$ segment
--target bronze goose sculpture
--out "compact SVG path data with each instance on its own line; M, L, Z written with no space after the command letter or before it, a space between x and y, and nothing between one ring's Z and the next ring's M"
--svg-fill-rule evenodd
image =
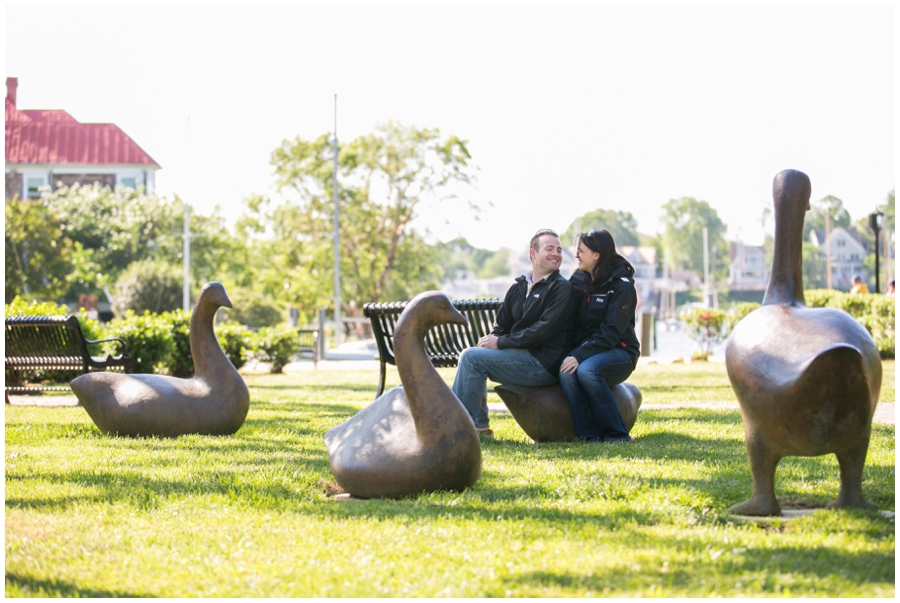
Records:
M214 316L219 307L232 307L224 287L217 282L204 285L197 300L190 322L190 346L196 374L189 380L160 375L99 372L82 375L71 381L71 387L93 421L103 433L124 436L144 436L175 437L188 434L215 435L233 435L242 425L249 410L249 392L242 378L221 349L213 329Z
M441 490L463 490L473 485L480 476L482 463L480 442L473 421L462 405L434 368L425 353L424 338L433 326L447 323L466 324L466 320L453 306L444 294L434 291L420 294L410 301L398 320L394 337L396 364L403 385L389 390L350 419L328 431L324 436L332 471L338 484L348 493L358 498L395 498Z
M774 475L779 460L785 456L815 456L834 453L839 461L841 482L839 495L829 508L854 507L872 509L877 508L863 497L861 481L870 436L872 419L880 391L882 370L879 354L869 333L847 313L833 308L806 308L803 297L801 259L804 212L809 209L810 181L804 173L788 169L776 175L773 186L775 209L775 242L772 272L762 307L749 314L733 329L726 346L726 369L740 404L753 483L752 498L729 509L738 515L778 515L782 512L774 492Z

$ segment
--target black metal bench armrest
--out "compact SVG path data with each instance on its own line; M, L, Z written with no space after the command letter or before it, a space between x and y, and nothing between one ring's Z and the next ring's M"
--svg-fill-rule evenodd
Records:
M112 338L97 340L91 340L85 339L86 344L90 345L103 343L115 341L120 343L122 346L122 350L121 352L123 355L127 353L127 344L123 339L116 337Z

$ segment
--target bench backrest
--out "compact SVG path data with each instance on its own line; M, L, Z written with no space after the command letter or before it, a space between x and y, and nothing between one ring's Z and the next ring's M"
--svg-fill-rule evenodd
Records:
M490 332L496 320L497 312L503 300L499 299L478 299L474 300L457 300L451 302L457 310L467 318L469 325L445 324L436 326L427 333L424 344L426 352L434 366L456 366L459 355L464 349L475 346L480 338ZM393 338L397 320L408 302L388 302L364 304L363 315L370 319L382 362L396 365L393 344Z
M11 316L5 318L5 351L7 357L51 358L64 359L72 363L83 363L88 353L77 317L70 316Z

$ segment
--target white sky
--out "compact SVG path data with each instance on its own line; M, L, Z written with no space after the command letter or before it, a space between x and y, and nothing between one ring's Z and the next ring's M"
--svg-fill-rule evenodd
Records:
M215 7L5 6L5 75L19 78L19 109L64 109L81 122L115 122L164 168L157 173L157 193L177 193L206 214L217 204L229 219L239 215L244 197L252 193L274 194L270 152L286 138L313 138L334 128L334 94L338 95L338 140L349 140L390 119L456 134L469 141L480 183L468 197L486 208L476 222L461 203L426 209L418 223L443 240L462 235L481 248L522 247L538 227L564 229L579 215L599 207L632 211L642 232L654 234L663 203L685 195L709 202L729 226L728 237L760 244L763 234L759 220L764 207L771 207L771 178L783 168L798 168L811 176L814 200L830 194L841 198L854 220L873 211L895 185L896 9L891 1L871 6L588 6L402 7L346 6Z

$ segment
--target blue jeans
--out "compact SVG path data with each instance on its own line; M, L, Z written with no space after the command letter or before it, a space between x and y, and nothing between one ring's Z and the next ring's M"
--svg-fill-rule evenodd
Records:
M458 368L452 390L469 413L478 429L489 427L487 400L487 378L500 384L530 386L543 386L552 385L557 382L556 376L550 373L526 349L496 349L473 347L463 351L458 362Z
M625 381L633 371L634 367L631 356L623 349L612 349L584 359L573 374L559 373L559 380L570 406L577 435L583 439L591 441L627 441L631 440L615 401L611 387Z

